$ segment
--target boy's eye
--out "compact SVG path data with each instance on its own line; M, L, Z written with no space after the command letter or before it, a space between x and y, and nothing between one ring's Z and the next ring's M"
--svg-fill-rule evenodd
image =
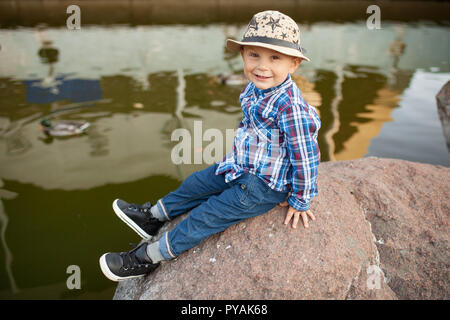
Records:
M252 57L258 57L258 54L253 52L250 52L249 56L250 55Z
M273 56L272 57L273 60L277 60L281 58L280 57L275 55Z

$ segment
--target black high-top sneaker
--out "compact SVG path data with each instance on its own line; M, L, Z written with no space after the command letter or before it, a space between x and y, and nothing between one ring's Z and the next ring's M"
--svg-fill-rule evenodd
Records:
M153 264L151 260L148 256L146 250L148 243L144 242L142 244L127 252L113 253L107 253L102 255L99 260L101 269L105 276L112 281L119 281L144 276L153 271L158 267L160 263Z
M155 235L165 222L160 221L152 216L150 210L152 206L149 202L142 205L132 204L126 202L120 199L116 199L113 203L113 209L119 218L123 221L144 239L149 240Z

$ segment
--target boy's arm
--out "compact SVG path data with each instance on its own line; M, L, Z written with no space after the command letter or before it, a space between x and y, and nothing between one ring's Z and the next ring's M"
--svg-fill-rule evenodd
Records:
M294 209L301 212L306 212L309 208L311 198L317 195L317 171L320 160L320 153L317 142L317 134L320 127L320 121L314 112L308 112L307 109L297 105L288 105L282 112L280 116L280 128L284 135L286 140L289 158L292 165L292 169L291 194L287 200L289 205Z

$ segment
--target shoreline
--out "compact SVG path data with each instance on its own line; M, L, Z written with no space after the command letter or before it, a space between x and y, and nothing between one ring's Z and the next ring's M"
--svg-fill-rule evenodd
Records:
M172 0L168 1L144 0L116 0L112 1L98 0L69 1L65 0L47 0L43 1L23 0L8 0L0 2L0 27L4 28L20 26L34 26L41 23L51 26L65 26L68 15L66 11L67 7L74 4L80 7L82 14L81 21L83 25L130 24L135 25L224 23L246 23L251 15L259 11L270 9L281 11L291 16L299 23L306 24L325 21L333 21L340 22L364 20L370 15L366 13L367 6L375 4L381 8L381 18L385 21L411 21L428 20L440 22L449 20L447 13L450 8L450 3L446 2L416 1L333 1L325 0L311 1L279 0L276 4L268 0L242 2L233 0L229 1L217 0Z

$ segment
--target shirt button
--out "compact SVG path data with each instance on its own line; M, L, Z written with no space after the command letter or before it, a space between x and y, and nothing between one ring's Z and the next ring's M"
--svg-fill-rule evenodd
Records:
M245 190L246 189L246 185L244 184L242 184L240 185L242 190Z

